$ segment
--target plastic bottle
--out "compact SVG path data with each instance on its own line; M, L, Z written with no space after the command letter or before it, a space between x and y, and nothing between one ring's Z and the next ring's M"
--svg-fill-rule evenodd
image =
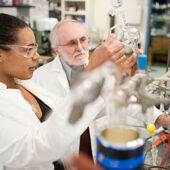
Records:
M152 147L151 151L152 157L152 165L156 166L158 161L158 149L156 147L155 142L156 140L154 135L155 133L155 125L153 124L148 124L147 127L148 132L152 135Z
M143 54L142 55L138 55L137 61L139 73L140 72L144 73L143 72L145 73L147 70L147 55Z

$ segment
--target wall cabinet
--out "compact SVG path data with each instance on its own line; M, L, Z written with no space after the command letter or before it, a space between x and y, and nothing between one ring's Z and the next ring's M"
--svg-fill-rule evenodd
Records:
M82 23L85 24L85 25L88 29L91 23L92 25L91 21L92 23L92 18L88 17L93 15L90 14L93 12L93 2L90 2L90 6L89 4L89 0L62 0L61 3L61 8L62 20L65 19L72 19L77 20L77 21Z
M150 69L152 65L152 60L154 59L160 62L167 62L168 51L168 47L170 43L170 38L165 36L151 36L150 41L149 51L148 56L148 68Z

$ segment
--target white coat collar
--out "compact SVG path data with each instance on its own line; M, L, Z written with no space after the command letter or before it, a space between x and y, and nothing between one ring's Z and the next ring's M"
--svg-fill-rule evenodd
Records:
M57 73L56 78L57 83L60 83L63 88L67 94L70 90L69 84L65 73L60 60L59 57L60 56L56 56L54 60L53 60L51 64L51 68L48 68L49 71L51 69L52 72L56 72Z
M61 98L55 95L54 95L47 90L34 83L31 79L29 80L23 80L15 79L16 83L21 85L26 89L37 97L50 107L52 110L55 106L55 103L61 102Z
M62 65L60 61L59 56L56 56L52 62L51 69L53 71L60 73L61 71L62 68L63 70Z

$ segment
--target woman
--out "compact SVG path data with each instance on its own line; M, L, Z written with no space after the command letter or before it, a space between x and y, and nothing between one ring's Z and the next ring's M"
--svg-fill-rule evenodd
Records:
M96 116L99 111L95 111L101 104L100 102L92 108L92 115L85 114L76 125L72 126L67 122L71 104L69 96L64 101L51 95L40 87L34 85L29 80L32 76L35 69L37 61L39 58L37 51L37 46L33 32L23 21L13 16L5 14L0 14L0 127L0 165L4 165L6 170L50 170L54 169L52 162L63 156L65 152L73 141L82 134L83 131L88 127L90 123ZM97 52L91 58L87 67L87 71L89 71L100 65L112 56L114 51L106 50L106 44L102 48L98 48ZM113 37L111 35L106 42L110 49L112 48ZM121 55L122 54L116 51L117 55ZM51 98L55 99L52 102ZM19 80L25 80L23 82Z
M55 160L63 154L64 148L60 146L60 144L67 148L67 144L64 146L64 136L59 132L63 127L57 128L57 121L62 118L56 116L55 110L50 119L44 123L40 123L39 119L43 121L42 112L48 114L49 110L52 109L51 102L47 100L43 96L37 93L45 94L45 92L29 84L28 86L34 91L30 92L23 87L24 86L19 85L15 79L27 80L31 78L36 66L37 60L39 56L37 52L37 46L33 32L24 22L12 16L4 14L0 14L0 86L0 122L1 126L0 135L0 164L5 165L6 169L19 169L25 167L25 169L39 169L50 170L54 169L52 163ZM57 139L60 134L61 139L60 143ZM58 145L59 147L55 152L55 149ZM57 132L53 128L58 129Z

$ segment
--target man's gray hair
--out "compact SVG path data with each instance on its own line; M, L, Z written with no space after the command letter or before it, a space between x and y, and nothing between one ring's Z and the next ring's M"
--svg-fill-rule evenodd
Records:
M75 20L63 20L61 21L54 26L50 34L50 37L51 47L54 48L58 45L59 45L59 41L58 32L59 28L65 23L70 22L78 23L78 24L82 25L83 28L85 29L83 26L82 24Z

